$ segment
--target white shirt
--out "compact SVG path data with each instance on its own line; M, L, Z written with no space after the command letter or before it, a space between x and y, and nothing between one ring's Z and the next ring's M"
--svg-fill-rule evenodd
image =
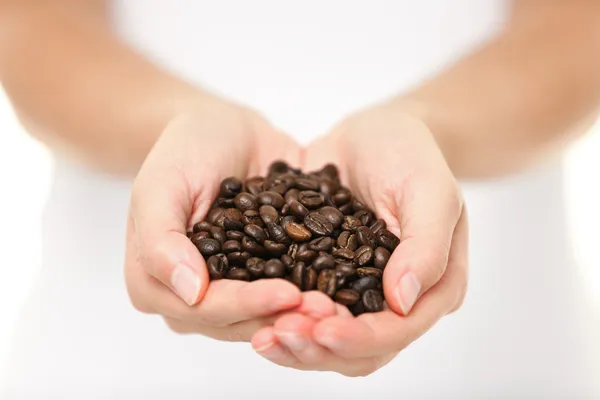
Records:
M44 219L44 268L36 290L23 314L10 365L10 385L14 391L38 398L250 399L316 399L337 397L346 399L447 398L574 398L580 396L600 397L598 385L600 354L593 338L600 335L569 248L562 199L562 165L558 162L497 182L464 184L471 222L471 275L467 299L459 313L447 317L380 371L365 379L348 379L332 373L306 373L278 367L255 355L248 344L219 343L199 336L178 336L170 332L158 317L138 314L129 304L122 275L125 221L130 184L58 160L54 186ZM410 87L469 51L499 30L507 16L507 2L490 0L355 0L290 2L271 0L245 1L126 0L114 2L114 22L121 36L155 61L190 80L252 105L304 144L354 110Z

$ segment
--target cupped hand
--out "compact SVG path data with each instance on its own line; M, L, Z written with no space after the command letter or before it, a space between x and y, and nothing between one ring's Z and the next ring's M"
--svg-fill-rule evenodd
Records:
M320 320L292 311L278 319L274 326L261 329L252 339L253 346L261 355L280 365L305 370L328 370L351 376L362 376L370 374L389 362L402 350L432 327L439 319L459 308L465 295L468 272L468 237L467 214L460 190L431 132L421 120L391 105L381 105L355 115L343 122L329 135L319 139L310 146L306 154L306 169L317 169L324 164L334 161L339 167L342 181L386 223L388 228L401 239L384 272L383 283L387 306L384 311L355 317L338 306L337 315Z
M127 231L125 274L128 293L133 304L139 311L162 315L171 329L180 333L197 333L221 340L246 341L258 330L272 322L273 316L282 311L294 309L306 315L317 313L327 314L334 307L316 293L302 295L294 285L281 279L265 280L250 283L230 280L215 281L210 284L205 260L186 235L194 223L204 219L219 191L221 180L231 176L241 178L263 174L274 159L286 159L293 164L298 162L300 152L297 144L275 129L256 113L228 103L216 101L197 110L180 115L170 122L144 162L133 185Z

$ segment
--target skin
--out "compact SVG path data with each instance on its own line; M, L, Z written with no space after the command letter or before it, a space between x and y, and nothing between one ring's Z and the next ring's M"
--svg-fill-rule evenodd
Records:
M328 370L351 376L365 376L377 370L446 315L459 308L466 292L468 275L468 217L456 178L487 178L520 170L563 148L566 143L584 132L595 116L600 98L600 4L591 0L547 1L523 0L514 2L513 14L503 33L413 90L370 106L340 122L333 130L303 150L251 108L218 97L163 71L123 44L110 32L103 2L62 0L42 5L34 0L0 0L0 79L25 127L36 137L58 151L115 174L135 176L128 225L125 277L132 303L139 311L161 315L175 332L203 334L220 340L250 341L259 354L280 365L305 370ZM355 318L320 293L301 293L288 282L276 280L255 283L217 282L209 286L205 262L185 237L186 230L205 214L222 177L263 174L269 162L280 157L293 165L311 169L330 161L338 163L343 181L381 215L402 239L384 274L384 288L390 307L382 313ZM222 157L232 142L236 157ZM384 143L383 154L369 157Z

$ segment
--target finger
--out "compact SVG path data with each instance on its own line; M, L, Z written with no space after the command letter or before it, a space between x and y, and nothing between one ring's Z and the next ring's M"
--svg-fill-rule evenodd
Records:
M274 316L245 321L233 324L226 327L214 327L196 324L172 318L166 317L164 319L168 327L173 331L181 335L197 334L215 339L215 340L233 342L250 342L251 338L260 330L266 327L272 326L276 319Z
M333 316L337 314L337 306L330 297L319 291L302 292L302 303L295 311L303 315L319 320L328 317Z
M399 216L401 241L393 253L385 270L383 279L385 295L391 309L402 315L408 315L418 298L437 283L446 270L453 233L461 213L462 201L453 185L444 185L425 179L412 179L397 202L397 215Z
M314 365L322 362L326 359L330 352L312 340L312 332L316 324L315 320L298 313L288 313L277 320L274 325L274 332L279 342L294 356L303 364Z

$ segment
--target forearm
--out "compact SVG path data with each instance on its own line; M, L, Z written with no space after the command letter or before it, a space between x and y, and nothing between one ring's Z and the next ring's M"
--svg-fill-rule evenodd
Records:
M129 174L135 172L167 122L178 113L214 100L210 95L161 70L120 42L111 32L105 19L97 14L86 13L76 7L35 6L29 9L15 10L5 20L0 32L0 79L24 124L32 134L50 146L65 150L108 171Z
M527 165L547 152L561 149L567 141L582 133L593 122L600 99L600 13L598 2L576 1L554 2L554 6L532 5L530 10L518 12L504 32L480 50L462 60L443 73L406 95L394 100L400 106L420 115L434 133L451 167L457 176L466 178L491 176L510 172Z

